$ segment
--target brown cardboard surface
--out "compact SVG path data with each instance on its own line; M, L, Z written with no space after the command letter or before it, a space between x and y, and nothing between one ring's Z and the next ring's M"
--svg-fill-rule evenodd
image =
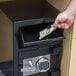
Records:
M59 10L62 11L66 8L71 0L47 0L48 2Z
M76 39L72 39L72 43L71 52L70 65L69 76L76 76Z
M8 61L12 59L13 57L13 39L12 26L11 27L12 23L4 13L0 10L0 62Z
M73 29L73 38L76 38L76 17L75 19Z
M65 38L63 42L63 51L61 65L61 76L69 76L69 72L70 60L71 51L71 47L72 43L71 45L72 41L72 35L73 27L72 27L69 29L64 31L64 34Z
M10 1L14 1L12 0L0 0L0 2Z

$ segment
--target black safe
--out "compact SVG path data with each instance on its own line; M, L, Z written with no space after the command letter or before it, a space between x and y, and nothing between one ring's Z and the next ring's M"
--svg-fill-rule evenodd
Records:
M2 21L2 26L0 28L4 30L1 31L1 36L3 40L4 45L1 44L3 47L0 48L6 51L6 55L1 62L1 68L5 76L60 76L60 64L61 60L62 50L63 35L63 30L61 29L57 29L52 33L46 37L40 40L39 37L39 32L44 29L48 26L49 26L54 23L56 17L59 12L58 10L51 5L45 0L24 0L20 1L15 1L3 3L0 4L2 10L0 12L0 16L4 19L0 20Z

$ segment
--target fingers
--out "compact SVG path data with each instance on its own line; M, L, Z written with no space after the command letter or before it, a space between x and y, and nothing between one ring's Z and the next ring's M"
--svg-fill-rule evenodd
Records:
M56 27L63 29L68 29L70 26L64 23L60 24L56 24Z
M66 23L62 23L61 26L62 29L68 29L69 27L70 26Z
M56 27L63 29L68 29L70 26L66 23L59 23L61 24L56 24Z
M70 22L68 18L61 18L63 19L59 18L61 19L57 18L55 21L56 28L57 27L63 29L67 29L71 26L72 22L71 20Z
M71 20L71 21L67 19L66 20L61 22L59 21L55 22L56 27L63 29L69 29L69 27L73 24L74 20Z
M55 21L56 28L57 27L63 29L67 29L73 24L74 20L74 16L70 16L66 13L65 12L58 14L58 15Z

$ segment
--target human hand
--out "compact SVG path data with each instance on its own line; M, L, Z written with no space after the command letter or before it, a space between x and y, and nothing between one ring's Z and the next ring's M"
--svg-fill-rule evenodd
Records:
M56 17L55 23L58 28L67 29L73 24L74 20L74 17L76 17L68 12L63 12L59 14L58 13L57 19Z

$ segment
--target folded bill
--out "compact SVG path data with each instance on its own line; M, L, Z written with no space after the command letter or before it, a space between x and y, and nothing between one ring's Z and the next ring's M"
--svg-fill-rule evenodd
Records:
M48 27L44 29L39 32L39 40L44 38L50 34L55 30L57 29L56 25L55 24L51 24L53 25L50 25L49 29Z

